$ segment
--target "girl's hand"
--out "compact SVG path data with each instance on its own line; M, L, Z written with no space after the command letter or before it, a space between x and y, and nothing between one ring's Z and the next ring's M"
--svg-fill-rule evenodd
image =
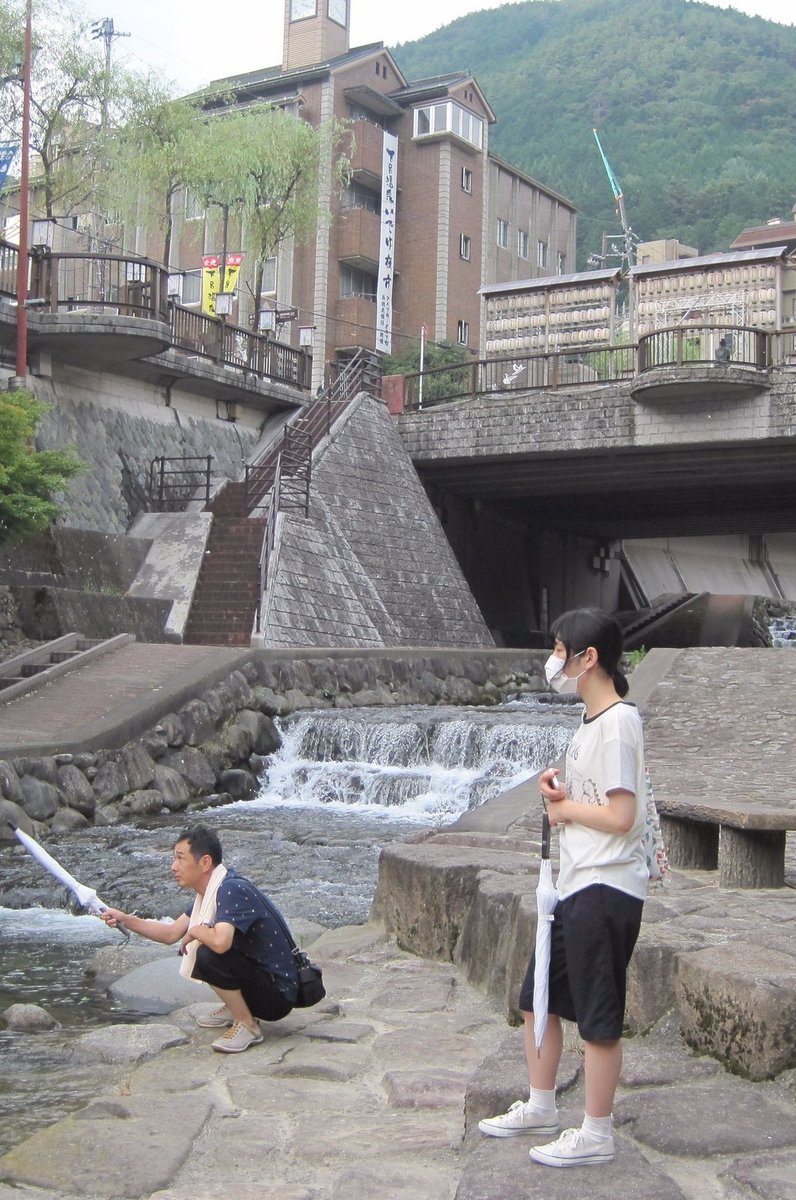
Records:
M540 777L540 789L543 799L549 802L556 802L565 799L566 795L565 787L558 781L558 768L551 768L542 773Z

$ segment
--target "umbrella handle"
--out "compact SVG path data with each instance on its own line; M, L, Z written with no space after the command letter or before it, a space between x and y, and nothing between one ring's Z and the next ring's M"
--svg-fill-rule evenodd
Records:
M547 860L550 858L550 850L551 828L546 806L543 813L542 826L541 855L542 859Z

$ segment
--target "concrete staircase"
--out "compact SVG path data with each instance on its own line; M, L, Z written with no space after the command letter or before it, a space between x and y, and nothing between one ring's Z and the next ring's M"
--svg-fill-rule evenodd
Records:
M265 527L264 518L248 518L245 483L228 483L210 504L213 515L212 525L183 639L184 643L227 646L249 646L255 612L259 598L259 558Z

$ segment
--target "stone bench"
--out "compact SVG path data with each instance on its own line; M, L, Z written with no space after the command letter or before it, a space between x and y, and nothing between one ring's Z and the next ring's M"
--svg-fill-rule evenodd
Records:
M690 797L671 798L655 796L672 868L719 870L720 886L728 888L774 888L784 886L784 868L786 832L796 829L796 804L768 807L751 801L747 804Z

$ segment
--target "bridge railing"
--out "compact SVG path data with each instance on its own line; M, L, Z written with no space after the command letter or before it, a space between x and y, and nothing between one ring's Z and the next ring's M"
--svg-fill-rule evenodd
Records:
M609 383L632 377L636 369L636 344L588 346L541 354L482 360L448 366L406 376L404 386L404 408L416 410L460 397L487 394L501 394L512 391L547 390L593 383Z
M709 365L720 367L737 366L764 371L772 365L771 333L747 326L729 326L712 323L700 324L688 324L659 329L640 336L638 346L638 373L666 367L685 369Z

